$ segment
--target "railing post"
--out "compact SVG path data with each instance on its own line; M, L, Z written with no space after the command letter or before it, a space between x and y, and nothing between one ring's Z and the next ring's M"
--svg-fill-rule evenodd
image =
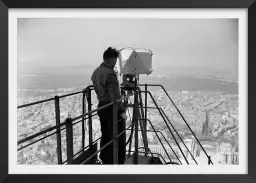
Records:
M90 149L93 141L92 136L92 116L93 115L89 114L88 119L88 123L89 137L89 141ZM92 109L91 94L91 90L89 87L87 90L87 99L88 107L88 111L89 113Z
M147 136L147 84L145 84L145 117L144 126L146 130L146 133L145 131L146 134L146 138Z
M66 137L67 153L67 162L68 164L72 164L73 160L73 129L72 120L71 118L67 118L66 121Z
M113 106L113 164L118 164L118 136L117 138L118 134L118 110L117 101Z
M82 149L84 153L85 141L85 133L86 127L85 122L85 118L83 115L82 120ZM82 97L82 114L84 115L86 113L85 102L85 92L87 91L83 90Z
M57 127L56 131L57 130L56 136L57 138L57 152L58 164L62 164L62 158L61 143L61 136L60 127ZM56 122L56 126L60 125L60 111L59 100L59 96L55 96L55 114Z
M138 115L137 111L139 110L138 107L139 107L138 104L138 92L136 87L135 93L134 104L135 110L134 108L135 112L134 114L135 116L134 120L135 119L134 123L135 122L135 147L134 160L134 164L138 164Z
M211 160L211 156L208 156L208 165L213 164Z
M145 151L145 156L147 156L149 152L148 147L148 143L147 138L146 129L145 125L147 121L146 120L144 114L144 110L142 100L143 102L142 98L141 91L139 87L138 88L138 103L140 110L138 110L137 114L139 121L140 129L141 129L141 133L144 145ZM139 120L141 119L142 119L144 120Z

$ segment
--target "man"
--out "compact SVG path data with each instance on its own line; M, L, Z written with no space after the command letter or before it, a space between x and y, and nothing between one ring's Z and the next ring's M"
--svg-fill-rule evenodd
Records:
M114 101L121 98L120 90L119 88L119 84L116 73L115 74L114 68L116 64L118 55L119 54L117 50L113 48L109 47L103 54L103 63L97 68L96 68L91 77L99 103L98 104L98 108ZM113 139L113 106L111 106L98 111L99 119L100 117L101 131L102 134L100 146L102 147L111 140ZM113 143L112 143L100 152L100 158L104 164L113 164ZM123 135L119 136L118 141L118 164L123 164L125 160L125 145L126 137L125 132ZM118 134L122 132L125 128L125 122L126 121L122 120L121 114L124 113L124 108L121 102L118 105Z

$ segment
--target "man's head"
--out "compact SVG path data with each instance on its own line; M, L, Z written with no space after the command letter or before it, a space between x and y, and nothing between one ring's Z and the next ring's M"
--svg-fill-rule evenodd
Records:
M109 47L105 52L104 51L103 58L104 62L110 65L114 68L115 64L116 65L118 54L119 56L119 52L114 48Z

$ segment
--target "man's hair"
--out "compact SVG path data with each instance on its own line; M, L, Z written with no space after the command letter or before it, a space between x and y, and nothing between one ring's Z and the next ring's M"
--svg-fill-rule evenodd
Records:
M110 47L106 50L105 51L103 55L103 60L108 60L110 58L114 58L112 57L117 58L119 54L119 53L115 48Z

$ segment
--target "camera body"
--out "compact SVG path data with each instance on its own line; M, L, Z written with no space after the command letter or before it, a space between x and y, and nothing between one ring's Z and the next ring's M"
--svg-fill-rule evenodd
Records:
M152 57L153 53L150 50L144 49L122 48L124 49L119 50L119 60L118 64L119 74L124 76L122 76L123 81L122 86L124 90L129 91L130 94L135 88L138 77L141 74L146 74L148 75L152 73Z
M121 74L126 75L134 75L147 74L147 75L151 74L152 70L152 57L153 53L149 50L143 49L124 48L122 48L124 49L119 50L119 64L120 76Z

